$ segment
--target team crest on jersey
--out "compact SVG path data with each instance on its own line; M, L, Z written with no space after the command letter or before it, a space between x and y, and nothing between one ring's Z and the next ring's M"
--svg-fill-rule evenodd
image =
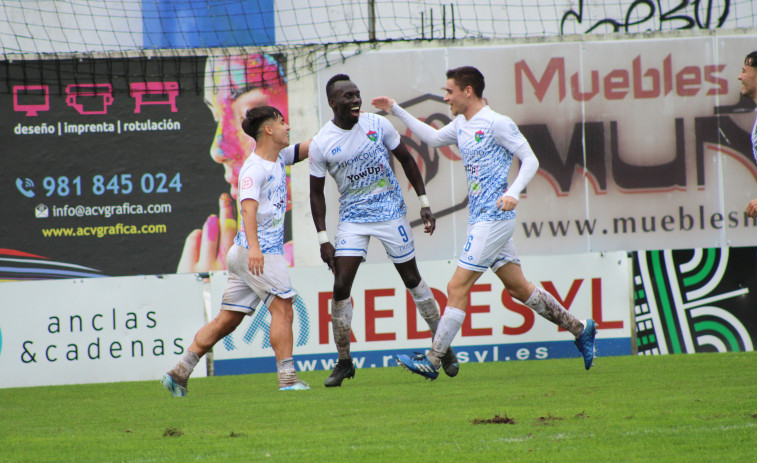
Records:
M376 142L378 137L376 132L372 130L370 130L366 135L372 142Z
M252 186L253 182L251 178L252 177L245 177L242 182L242 188L245 189L249 188Z
M480 130L474 134L474 137L476 141L477 142L481 142L484 137L484 132Z

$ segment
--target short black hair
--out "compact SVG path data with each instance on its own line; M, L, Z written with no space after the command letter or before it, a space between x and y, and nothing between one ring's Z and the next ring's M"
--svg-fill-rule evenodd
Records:
M242 127L245 133L257 141L257 135L262 125L269 120L278 120L279 118L284 119L283 115L277 108L270 106L260 106L249 109L246 113L245 119L242 122Z
M446 75L448 79L453 79L456 85L461 89L471 86L475 94L478 98L482 98L485 85L484 75L477 68L470 66L463 66L457 68L451 69L447 71Z
M326 86L326 94L328 99L332 99L333 95L333 89L336 82L341 81L349 81L351 80L349 76L345 74L337 74L330 78Z
M752 67L756 67L757 69L757 51L753 51L747 55L744 61L744 64Z

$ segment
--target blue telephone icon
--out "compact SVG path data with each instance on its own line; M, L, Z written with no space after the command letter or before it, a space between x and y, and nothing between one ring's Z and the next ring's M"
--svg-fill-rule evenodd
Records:
M27 178L24 180L17 178L16 183L17 188L25 197L30 198L34 197L36 195L32 189L35 185L31 179Z

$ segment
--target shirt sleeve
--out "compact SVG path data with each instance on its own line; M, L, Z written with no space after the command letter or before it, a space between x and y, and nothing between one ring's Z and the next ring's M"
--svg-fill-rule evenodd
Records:
M513 120L506 116L500 116L494 122L492 128L494 137L496 142L514 154L521 145L528 143Z
M539 167L539 162L528 143L524 138L524 142L515 149L514 153L519 159L521 163L516 179L512 183L507 190L504 195L519 200L519 195L526 187L534 177Z
M395 102L390 111L396 116L417 136L425 143L433 147L441 147L457 143L457 136L454 121L441 129L438 130L431 126L419 120L403 109Z
M290 165L294 164L295 160L296 150L299 146L299 144L294 145L290 145L281 150L278 157L281 157L285 165Z
M265 172L255 164L246 164L243 167L239 177L238 198L240 203L246 199L251 199L260 202L260 194L263 183L265 179Z
M318 143L313 139L309 148L309 159L310 175L322 178L326 176L326 163L322 152Z
M380 116L376 116L379 118L380 124L383 130L384 137L383 138L383 143L390 151L395 149L400 144L401 140L400 134L387 118Z

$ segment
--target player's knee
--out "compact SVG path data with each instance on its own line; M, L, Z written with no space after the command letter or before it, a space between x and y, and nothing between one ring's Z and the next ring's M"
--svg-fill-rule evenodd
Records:
M351 285L344 284L344 283L338 280L335 280L334 287L333 300L338 301L344 300L350 298Z
M525 302L530 297L530 293L528 291L528 284L524 285L519 285L506 287L506 290L511 297L520 301Z

